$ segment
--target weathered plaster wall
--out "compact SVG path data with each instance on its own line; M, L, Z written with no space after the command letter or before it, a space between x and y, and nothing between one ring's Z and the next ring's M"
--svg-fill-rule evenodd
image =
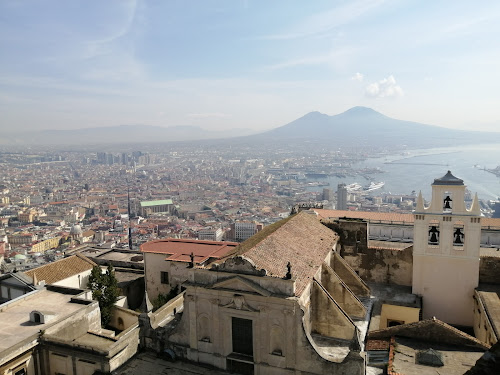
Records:
M357 297L365 296L369 296L370 292L369 288L358 276L355 272L355 268L352 268L337 252L332 257L330 262L330 266L349 288Z
M314 281L312 286L311 293L310 315L311 323L311 332L327 337L338 338L346 340L351 340L355 335L355 326L353 322L317 281Z
M387 322L390 320L400 321L403 324L411 323L419 321L420 308L404 306L388 304L384 303L381 310L380 321L379 329L383 329L388 327Z
M478 286L478 278L479 258L474 265L473 260L449 257L426 257L422 256L421 262L415 262L413 275L415 279L413 287L413 293L423 295L423 318L427 319L435 317L450 324L469 326L473 326L473 298L475 286L474 285ZM460 278L459 275L467 275L468 277ZM415 285L419 286L419 290L415 290ZM475 276L475 280L471 281Z
M364 252L367 250L368 238L368 224L365 220L351 219L330 220L323 221L322 223L334 231L339 235L340 253L342 256L346 253L353 253Z
M324 262L320 274L320 282L332 297L351 318L363 318L366 314L366 310L364 306L361 302L331 268Z
M156 336L160 340L165 339L164 343L155 344L152 339L149 346L157 348L170 347L180 356L198 362L209 364L226 370L226 358L232 351L232 317L238 317L252 321L253 331L255 374L294 374L298 371L302 374L318 374L331 373L360 375L364 373L364 358L356 352L345 355L336 362L323 358L312 345L313 340L307 337L310 331L309 316L305 316L297 298L293 297L263 295L256 292L267 283L278 282L275 288L282 282L286 285L291 282L267 277L260 277L263 281L253 283L258 287L252 292L245 290L237 290L238 286L247 288L250 284L241 283L238 278L247 278L253 282L256 276L244 275L231 275L234 280L222 277L221 272L210 272L219 280L224 280L221 289L200 288L199 286L188 286L185 292L185 301L182 316L173 329L168 325L162 328L165 332ZM352 324L342 337L352 339L356 328ZM194 277L198 282L200 278L209 279L208 270L194 270L203 275ZM329 324L331 334L336 337L342 332L336 324L334 333L332 320ZM322 297L326 295L329 302L335 303L321 290Z
M78 311L73 315L64 320L64 324L59 324L49 328L45 331L45 335L50 336L52 335L61 340L73 340L89 331L99 331L101 327L101 317L99 308L97 302L93 302L84 309Z
M91 272L91 270L86 270L88 271L85 271L67 278L54 283L53 285L55 285L67 287L72 288L83 289L87 288L88 283L88 279Z
M122 331L134 325L138 324L138 317L140 314L134 311L124 308L115 306L113 309L111 319L109 325L114 328Z
M166 254L144 253L144 258L146 265L146 283L148 295L151 300L157 298L159 294L168 294L172 288L176 288L185 281L187 280L189 271L188 264L187 262L176 262L165 260ZM168 272L168 284L161 284L161 272Z
M360 277L366 281L410 286L412 285L413 249L411 246L403 250L375 249L368 249L366 253L350 254L345 254L344 258L353 269L358 272Z

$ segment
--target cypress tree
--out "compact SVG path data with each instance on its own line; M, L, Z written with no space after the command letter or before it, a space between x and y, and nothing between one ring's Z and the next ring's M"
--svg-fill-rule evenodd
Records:
M120 291L118 287L118 282L114 273L113 267L110 264L103 275L99 266L94 266L89 277L88 287L92 292L92 298L98 302L101 313L101 324L104 328L108 325L111 319L111 314L114 303L116 302L120 294Z

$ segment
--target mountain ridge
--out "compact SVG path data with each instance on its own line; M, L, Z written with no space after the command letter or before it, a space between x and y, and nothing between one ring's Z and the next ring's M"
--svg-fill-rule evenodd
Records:
M199 126L181 125L166 127L151 125L126 124L93 128L83 128L71 130L46 130L26 132L12 135L4 133L3 144L76 144L84 144L157 142L224 140L230 139L235 142L288 142L293 140L310 139L350 146L380 146L384 147L404 144L409 146L422 147L448 146L455 144L500 142L500 133L458 130L391 118L369 107L357 106L335 115L328 115L314 110L287 124L253 135L251 129L235 129L220 131L210 131Z

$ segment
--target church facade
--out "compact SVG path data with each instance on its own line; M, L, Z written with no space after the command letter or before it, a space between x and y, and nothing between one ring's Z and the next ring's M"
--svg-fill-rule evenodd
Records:
M318 221L313 215L303 212L268 227L209 268L194 267L185 286L182 318L169 331L165 346L178 355L193 361L244 374L364 374L365 366L363 347L364 335L362 325L366 326L367 312L362 300L369 295L369 288L337 253L338 236Z

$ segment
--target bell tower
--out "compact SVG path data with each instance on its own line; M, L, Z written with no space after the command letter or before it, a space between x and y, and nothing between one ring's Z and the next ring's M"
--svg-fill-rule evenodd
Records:
M425 208L421 192L418 197L414 218L413 274L412 292L423 297L423 319L434 317L450 324L469 326L473 326L473 293L479 282L479 265L480 257L479 253L481 230L479 202L476 193L471 208L467 209L465 202L465 186L462 179L455 177L449 170L445 176L435 179L432 185L432 198L429 206Z

